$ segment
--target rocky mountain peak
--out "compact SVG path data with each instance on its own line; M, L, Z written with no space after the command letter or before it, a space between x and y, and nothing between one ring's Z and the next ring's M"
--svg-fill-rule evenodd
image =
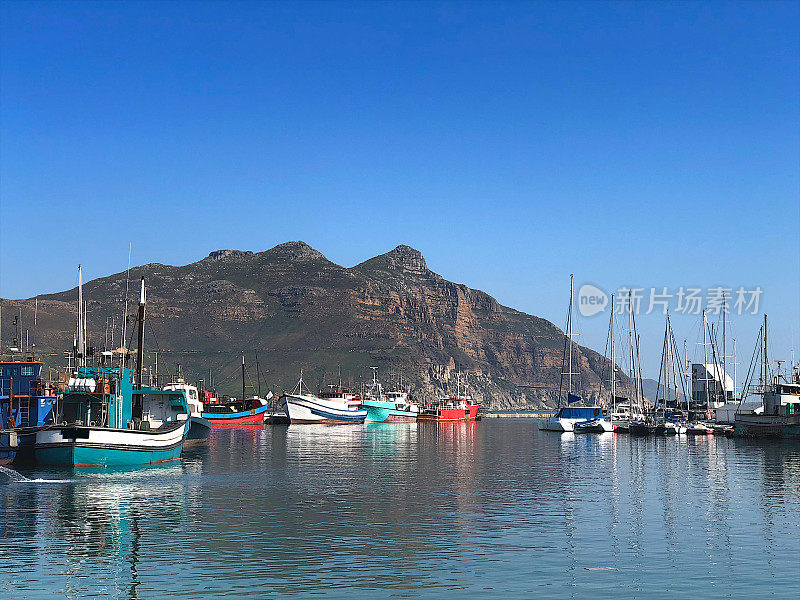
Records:
M270 251L295 261L304 261L318 259L326 259L323 254L302 241L291 241L277 245Z
M252 251L246 251L227 249L219 249L221 250L212 251L204 260L212 262L217 261L231 259L238 259L254 255Z
M427 264L421 252L407 245L398 245L395 249L385 254L387 268L422 273L427 272Z

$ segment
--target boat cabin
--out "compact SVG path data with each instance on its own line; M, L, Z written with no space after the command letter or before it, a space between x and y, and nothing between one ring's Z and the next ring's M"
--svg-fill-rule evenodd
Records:
M43 363L35 360L31 357L26 357L22 360L0 361L0 428L23 427L35 427L52 421L53 406L56 400L55 395L47 383L43 382L41 375Z

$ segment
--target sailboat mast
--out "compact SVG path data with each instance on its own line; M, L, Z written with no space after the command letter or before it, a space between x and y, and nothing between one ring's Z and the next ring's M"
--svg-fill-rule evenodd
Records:
M632 304L631 293L629 292L627 305L629 317L629 347L630 351L629 376L631 384L635 387L633 396L638 406L638 400L637 396L638 392L638 387L635 382L635 373L634 352L633 331L632 308Z
M767 316L765 312L764 316L763 335L762 337L763 341L763 353L762 355L763 359L764 381L764 390L765 392L768 384L768 361L767 338Z
M723 294L723 306L722 329L722 356L723 396L725 402L727 402L727 363L726 361L727 357L726 334L726 315L727 309L725 292Z
M612 294L611 299L610 326L610 338L611 372L611 384L612 406L612 416L616 409L615 382L615 364L614 341L614 297Z
M568 312L568 341L569 351L568 374L568 395L571 394L572 388L572 321L573 299L573 273L570 276L570 300ZM568 396L568 403L569 401L569 395Z
M242 379L242 401L244 407L245 397L245 356L243 352L242 357L241 369Z

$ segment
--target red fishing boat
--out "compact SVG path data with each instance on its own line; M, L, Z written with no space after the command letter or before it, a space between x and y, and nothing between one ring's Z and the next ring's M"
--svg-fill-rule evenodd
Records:
M272 396L271 391L265 400L257 396L246 398L245 390L245 359L242 355L242 401L234 398L220 400L217 393L203 390L199 392L203 407L202 418L207 420L211 427L242 426L263 426L268 413L269 401Z
M417 419L421 421L452 422L459 421L468 422L477 420L480 407L478 403L468 396L451 395L427 404L422 407Z

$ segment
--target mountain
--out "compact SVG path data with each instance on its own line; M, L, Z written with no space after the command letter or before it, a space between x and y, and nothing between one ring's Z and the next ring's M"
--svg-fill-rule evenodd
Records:
M430 270L421 252L404 245L350 268L339 266L303 242L287 242L264 252L220 250L191 265L173 266L154 263L130 269L128 315L135 315L139 278L144 277L147 283L149 324L145 332L146 364L153 365L156 350L162 379L181 363L188 378L209 380L209 370L219 391L237 393L242 352L247 353L249 385L257 389L256 356L263 389L291 389L303 367L305 381L313 388L342 379L353 387L371 377L370 366L377 366L384 383L391 384L401 377L419 398L454 390L455 372L466 372L472 393L490 408L554 405L557 400L565 339L563 332L547 320L504 307L487 293L448 281ZM98 347L120 347L126 285L125 271L84 284L90 343ZM73 346L77 289L62 292L39 296L35 345L52 367L65 366L64 353ZM597 353L576 344L573 349L578 373L573 383L588 397L596 397L604 358ZM23 327L31 327L35 298L2 301L2 338L7 346L15 331L10 316L23 310ZM130 348L135 347L133 316L126 329Z

